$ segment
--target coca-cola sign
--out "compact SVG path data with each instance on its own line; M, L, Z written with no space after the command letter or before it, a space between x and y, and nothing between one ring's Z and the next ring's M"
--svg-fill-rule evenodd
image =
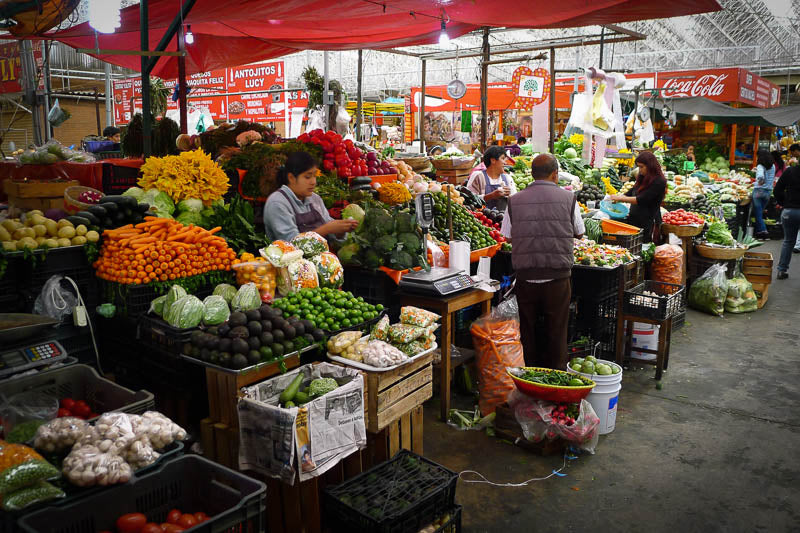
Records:
M697 77L687 77L671 78L664 80L662 95L666 97L704 97L708 98L721 96L724 92L726 88L725 82L728 78L728 74L707 74Z

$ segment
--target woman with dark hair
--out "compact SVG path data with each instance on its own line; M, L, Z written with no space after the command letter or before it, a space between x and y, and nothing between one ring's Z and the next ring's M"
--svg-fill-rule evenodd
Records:
M504 171L504 164L506 160L505 148L498 146L490 146L483 155L483 170L479 167L473 172L467 184L468 189L483 198L489 208L495 208L501 212L505 212L508 202L508 198L517 192L514 182Z
M756 181L752 195L753 208L756 221L755 228L755 237L761 239L768 239L769 237L763 218L763 213L768 203L771 196L776 173L776 169L773 158L769 151L762 149L757 151Z
M294 152L288 156L286 163L278 170L278 183L282 186L270 195L264 207L263 216L265 226L268 236L275 240L290 240L299 233L313 231L325 237L332 235L341 235L354 229L359 223L354 220L332 220L321 197L314 192L319 164L315 158L306 152Z
M771 152L775 166L775 180L781 177L786 167L786 165L783 159L780 151L776 150Z
M666 193L667 182L660 164L654 155L650 152L642 152L635 160L638 170L638 174L634 186L624 195L612 195L611 200L615 202L632 203L626 222L643 229L644 242L652 242L654 231L660 228L661 221L660 206Z

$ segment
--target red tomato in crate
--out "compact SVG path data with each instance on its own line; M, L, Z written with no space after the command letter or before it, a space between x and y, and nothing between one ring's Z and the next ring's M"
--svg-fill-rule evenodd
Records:
M171 509L167 516L167 523L173 524L177 524L182 515L181 511L176 509Z
M128 513L119 517L116 522L116 526L118 533L140 533L141 531L147 523L147 519L145 515L141 513Z

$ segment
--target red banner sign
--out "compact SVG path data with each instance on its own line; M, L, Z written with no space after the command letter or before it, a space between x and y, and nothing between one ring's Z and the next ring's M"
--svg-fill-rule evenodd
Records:
M6 43L0 45L0 93L17 93L23 90L20 81L22 72L19 41ZM42 66L42 59L41 46L39 41L34 41L32 44L35 62L38 68ZM43 89L43 77L39 75L39 89Z
M272 62L227 69L227 93L247 92L252 94L228 95L228 116L230 120L243 119L249 121L263 122L284 121L286 114L286 99L283 92L267 93L251 93L259 89L269 91L285 89L285 75L283 62Z

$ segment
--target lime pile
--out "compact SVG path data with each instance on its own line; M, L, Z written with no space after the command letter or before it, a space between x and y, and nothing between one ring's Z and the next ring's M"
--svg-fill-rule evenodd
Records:
M373 305L364 301L363 297L355 297L351 292L325 288L304 289L277 300L271 305L276 308L281 309L286 316L296 316L301 319L310 321L317 327L327 331L334 331L358 325L377 317L383 309L383 304Z

